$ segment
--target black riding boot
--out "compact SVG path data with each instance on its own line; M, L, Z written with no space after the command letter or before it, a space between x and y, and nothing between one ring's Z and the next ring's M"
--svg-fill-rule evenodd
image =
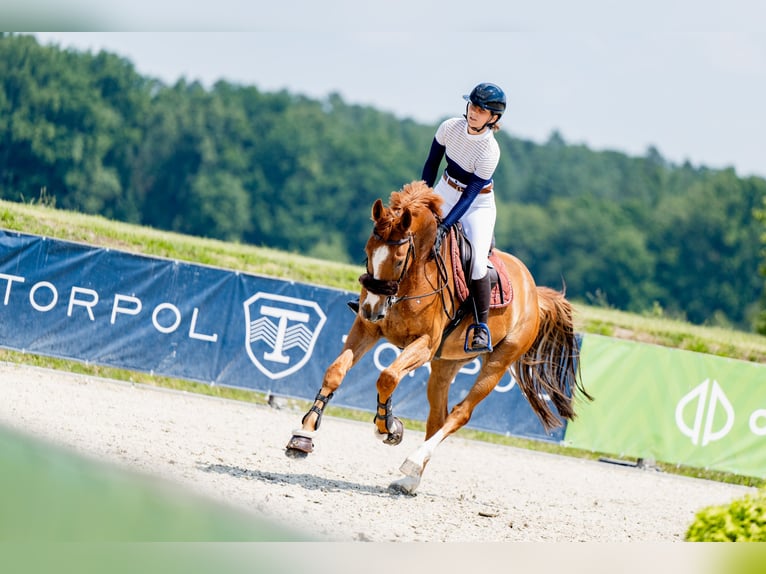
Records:
M489 274L486 275L480 279L474 279L470 286L470 290L475 306L475 317L477 322L468 329L465 346L466 352L477 352L492 351L491 339L487 323L491 297L491 287Z

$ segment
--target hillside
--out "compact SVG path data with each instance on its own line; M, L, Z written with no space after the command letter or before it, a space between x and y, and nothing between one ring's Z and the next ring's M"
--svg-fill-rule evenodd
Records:
M117 249L130 252L181 260L254 274L269 276L352 291L358 291L357 277L364 271L361 266L330 262L272 249L194 237L108 220L102 217L64 211L41 205L22 204L0 200L0 228ZM725 328L698 326L657 315L638 315L603 307L596 307L575 301L577 330L586 333L594 333L761 363L766 362L766 337Z
M271 248L354 265L362 261L361 251L369 231L369 205L422 174L423 163L437 125L425 125L369 107L349 104L335 93L320 100L284 91L275 92L221 81L209 87L182 78L171 86L139 73L130 61L108 52L90 53L39 45L33 36L0 33L0 198L21 203L38 202L68 210L187 235ZM497 246L522 258L540 283L558 287L564 279L570 298L635 313L661 314L697 324L766 332L762 240L764 222L755 214L765 206L766 178L739 176L734 170L672 164L651 146L641 157L569 144L555 130L542 145L514 137L514 116L510 110L495 137L502 153L493 178L498 214L495 231Z

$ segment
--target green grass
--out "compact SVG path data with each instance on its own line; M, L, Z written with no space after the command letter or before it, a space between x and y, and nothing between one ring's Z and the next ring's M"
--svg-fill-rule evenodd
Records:
M269 248L231 243L210 239L192 237L108 220L102 217L63 211L42 206L12 203L0 200L0 227L10 230L117 249L128 252L190 262L254 274L355 291L358 287L357 279L362 271L362 267L310 258Z
M766 362L766 336L718 327L699 326L670 318L638 315L606 308L577 305L578 315L576 322L581 332L598 334L721 356L747 361L762 363Z
M104 218L63 211L40 205L19 204L0 200L0 227L10 230L117 249L129 252L212 266L259 275L353 291L358 289L357 277L364 271L361 266L330 262L267 248L192 237L108 220ZM766 363L766 337L725 328L698 326L661 316L643 316L606 308L575 303L577 331L707 353L747 361ZM222 397L237 400L265 403L267 399L260 393L168 378L5 350L0 350L0 360L68 371ZM550 443L464 429L458 434L467 438L564 455L597 459L606 455ZM756 486L766 485L766 480L658 462L657 466L665 471L713 480ZM351 411L330 406L327 415L369 421L371 413ZM308 401L291 400L287 403L300 414L308 408ZM407 421L407 428L424 431L424 424L419 421Z

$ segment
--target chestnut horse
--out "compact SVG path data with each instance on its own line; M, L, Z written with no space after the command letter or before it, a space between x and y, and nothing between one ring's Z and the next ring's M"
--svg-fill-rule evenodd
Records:
M488 322L494 349L483 356L482 366L473 386L464 399L448 412L448 396L451 383L462 366L477 356L463 350L467 328L473 321L470 313L457 327L444 335L458 307L448 240L444 241L439 254L433 252L442 198L422 181L416 181L391 194L388 208L378 198L372 207L373 231L366 245L367 272L359 278L362 285L359 310L340 354L326 371L322 385L311 408L302 419L302 427L294 430L285 452L290 457L304 457L313 450L313 437L320 425L324 408L350 369L382 338L402 349L401 354L377 378L378 408L374 421L378 438L390 445L401 443L404 425L392 412L391 396L404 375L431 361L431 372L427 385L429 408L424 443L405 460L400 469L405 476L390 485L391 489L410 494L415 493L425 467L439 443L469 422L475 406L487 396L510 369L528 401L547 430L562 424L547 402L548 397L562 418L571 419L575 416L573 401L575 392L589 398L580 381L571 305L560 292L544 287L537 287L527 267L511 254L499 253L510 275L514 298L508 306L491 309Z

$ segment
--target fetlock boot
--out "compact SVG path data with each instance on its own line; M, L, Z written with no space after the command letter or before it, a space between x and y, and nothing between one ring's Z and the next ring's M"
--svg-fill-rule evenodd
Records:
M470 286L470 291L474 302L476 323L470 326L467 332L465 346L466 352L492 352L492 346L491 339L487 323L491 297L491 287L489 274L479 279L474 279Z

